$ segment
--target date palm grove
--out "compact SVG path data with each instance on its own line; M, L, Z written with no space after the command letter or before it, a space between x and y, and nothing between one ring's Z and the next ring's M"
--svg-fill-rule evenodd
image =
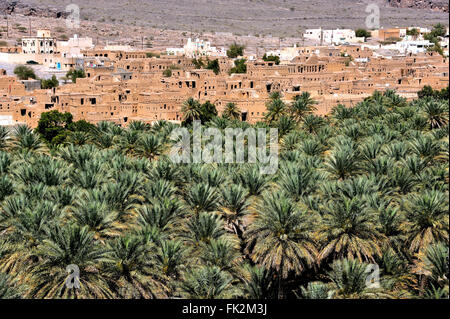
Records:
M279 134L279 169L275 175L261 175L258 164L175 164L167 157L171 146L170 133L177 125L162 121L151 126L141 122L133 122L125 129L108 122L64 131L64 137L49 142L39 132L22 125L12 128L0 127L0 298L376 298L449 298L449 109L448 98L425 97L408 102L392 91L374 94L353 108L335 107L329 117L314 116L315 102L305 92L290 104L282 100L282 94L274 94L267 107L266 120L252 126L259 127L277 127ZM252 125L241 121L235 105L229 105L225 117L214 116L203 126L223 129L227 127L246 128ZM68 288L65 283L69 275L66 268L70 264L80 268L80 288ZM203 117L200 103L192 100L185 103L186 118L190 121ZM367 283L369 265L377 264L380 274L378 284Z

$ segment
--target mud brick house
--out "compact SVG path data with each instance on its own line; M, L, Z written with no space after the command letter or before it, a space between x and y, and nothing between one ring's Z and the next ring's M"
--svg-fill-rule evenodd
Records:
M448 86L449 60L436 53L411 54L385 57L373 55L371 50L356 44L338 46L298 47L294 59L278 64L260 59L248 60L246 74L229 74L234 61L226 57L219 57L220 73L216 75L211 69L197 69L191 58L185 56L165 55L158 57L143 51L106 50L98 47L81 51L86 78L77 79L76 83L62 85L55 89L26 91L25 85L12 76L0 71L0 123L25 123L36 128L41 113L51 110L73 113L74 120L84 119L93 123L106 120L125 126L135 120L151 123L161 120L180 122L182 118L181 108L184 101L190 97L197 99L202 103L208 101L215 104L220 114L227 103L235 103L242 113L242 120L253 122L262 120L271 94L276 91L281 92L284 100L288 103L297 95L307 91L318 101L317 114L324 115L330 112L333 107L341 103L350 108L374 92L392 89L408 99L414 98L424 85L430 85L437 90Z

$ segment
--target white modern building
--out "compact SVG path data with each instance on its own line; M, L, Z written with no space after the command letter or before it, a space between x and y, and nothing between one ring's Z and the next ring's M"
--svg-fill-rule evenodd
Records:
M50 30L38 30L36 36L27 36L22 38L22 52L25 54L53 54L56 50L57 45L55 37L51 37L51 33Z
M191 38L189 38L186 45L182 48L167 48L166 51L168 55L184 55L191 58L206 57L215 57L226 56L226 50L223 48L218 49L218 48L211 46L211 42L198 39L196 39L193 42Z
M434 44L427 40L418 40L414 41L401 41L396 43L395 45L396 49L402 53L409 53L414 54L423 53L427 51L427 49L434 46Z
M266 52L267 57L268 56L278 56L280 59L280 61L290 61L296 57L300 55L298 46L296 45L292 46L294 47L287 47L280 50L271 50Z
M345 29L325 30L320 28L318 29L307 29L303 35L305 39L320 41L324 44L332 44L339 45L343 44L352 43L364 42L364 37L356 37L355 31L350 29Z
M88 37L84 38L79 38L76 34L67 41L57 41L57 48L58 50L64 58L83 58L82 50L88 50L94 48L93 39Z

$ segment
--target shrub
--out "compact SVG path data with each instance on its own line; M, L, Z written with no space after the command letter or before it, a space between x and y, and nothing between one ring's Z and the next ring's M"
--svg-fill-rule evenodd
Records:
M29 67L21 65L22 66L17 66L14 70L14 74L21 80L26 80L30 78L35 79L37 78L35 73L33 69Z

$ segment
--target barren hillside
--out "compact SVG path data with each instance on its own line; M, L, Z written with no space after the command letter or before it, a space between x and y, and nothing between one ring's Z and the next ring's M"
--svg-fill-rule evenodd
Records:
M448 23L448 17L446 13L430 10L419 10L412 8L400 8L392 7L388 4L388 0L225 0L116 0L112 1L100 0L20 0L16 1L0 1L4 3L18 2L17 8L14 13L29 15L43 14L42 9L48 8L52 9L44 11L46 15L61 15L66 5L72 2L80 6L82 19L86 20L134 26L140 26L196 32L217 31L233 32L238 35L270 35L286 37L298 35L300 30L311 27L364 27L367 14L365 10L368 4L373 3L379 4L381 9L381 25L386 27L412 25L427 25L438 22ZM20 10L19 4L28 8ZM448 2L448 0L439 0L438 2ZM396 0L391 0L391 2L403 2Z
M449 12L449 0L387 0L387 1L391 6L405 8L427 9L437 11L445 12Z

